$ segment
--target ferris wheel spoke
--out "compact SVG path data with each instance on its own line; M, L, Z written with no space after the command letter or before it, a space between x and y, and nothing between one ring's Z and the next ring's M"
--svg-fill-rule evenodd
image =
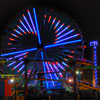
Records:
M29 28L32 33L33 33L33 30L30 25L25 15L24 14L22 15Z
M54 70L52 65L49 61L48 64L50 67L55 76L58 81L59 79L57 75L54 71Z
M25 66L26 65L22 65L18 70L17 72L19 72L23 70Z
M37 31L38 39L39 44L41 44L41 40L39 31L37 18L36 13L36 11L34 7L33 9L34 15L36 26Z
M67 30L69 30L67 29L71 26L69 24L68 26L64 28L61 32L57 33L58 34L55 36L59 36L60 35Z
M27 10L31 23L35 33L35 36L37 34L35 26L32 18L31 14L29 10Z
M81 42L83 40L80 39L78 40L76 40L67 42L54 44L50 45L44 46L45 49L54 47L61 46L74 43Z
M60 77L63 77L62 73L61 73L55 64L52 62L53 67L55 68L57 72L58 72L60 73L58 73Z
M54 29L56 29L57 28L60 22L60 20L55 24Z
M49 30L51 30L51 29L54 24L56 20L56 16L53 20Z
M61 65L59 64L61 63L56 62L57 65L64 71L65 71L65 68Z
M13 55L21 53L33 51L37 50L37 48L30 48L32 49L28 49L19 51L13 52L2 54L0 56L6 56Z
M55 32L56 34L59 30L60 32L60 29L64 26L64 22Z
M74 29L71 30L66 33L65 33L62 35L58 37L57 36L57 40L58 40L70 34L76 30Z
M22 26L17 25L18 29L21 30L25 35L26 33L26 31L25 30L20 27Z
M28 29L21 19L19 19L19 21L24 28L28 33L30 33L29 29Z
M45 64L49 73L50 73L49 75L51 80L53 80L53 78L51 74L50 71L49 67L47 62L45 62ZM53 86L55 86L54 81L52 81Z
M45 76L46 80L47 78L45 65L45 62L43 61L43 65ZM42 61L44 58L43 52L41 50L41 53ZM49 88L47 79L46 82L47 88Z
M16 65L12 70L16 69L18 67L22 64L23 64L24 61L22 61Z
M70 36L66 38L59 40L58 40L54 43L57 43L65 41L76 37L80 35L81 34L76 34L71 36Z

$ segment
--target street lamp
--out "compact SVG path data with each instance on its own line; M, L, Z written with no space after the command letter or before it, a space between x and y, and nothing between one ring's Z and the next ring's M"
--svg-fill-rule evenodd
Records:
M10 82L13 83L14 83L14 79L10 79Z

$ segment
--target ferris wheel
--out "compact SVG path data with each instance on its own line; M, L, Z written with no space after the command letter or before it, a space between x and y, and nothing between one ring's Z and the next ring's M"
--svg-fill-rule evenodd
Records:
M35 72L39 73L43 72L44 74L45 79L49 79L53 80L54 79L59 80L59 79L64 77L62 73L62 72L67 70L70 67L67 62L71 59L78 60L76 59L81 59L83 56L83 47L84 45L82 35L80 29L72 18L63 12L58 11L57 9L43 8L29 8L23 10L18 13L10 20L8 22L5 26L6 37L4 38L2 42L3 52L0 56L5 58L8 62L7 67L12 70L12 74L13 73L24 75L25 72L24 69L25 68L24 59L27 58L30 60L33 60L33 62L30 61L29 65L28 66L27 72L29 76L35 73ZM45 82L47 86L48 87L51 82L53 86L55 86L55 82L53 81L47 81ZM52 72L54 73L49 73Z

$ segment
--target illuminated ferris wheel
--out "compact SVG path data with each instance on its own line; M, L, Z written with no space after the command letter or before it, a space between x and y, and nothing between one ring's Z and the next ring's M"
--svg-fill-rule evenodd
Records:
M6 25L5 27L6 37L4 38L2 43L3 43L2 47L4 48L1 57L3 57L8 61L7 66L8 68L12 70L12 73L20 74L24 75L25 71L24 70L25 67L24 60L26 58L33 60L33 62L30 61L27 72L29 76L35 73L35 72L39 73L43 72L45 77L45 79L54 79L59 80L59 79L64 77L62 73L62 72L68 70L66 69L70 67L67 62L70 59L81 59L83 55L83 47L84 45L82 36L81 32L79 28L73 19L63 12L59 12L59 11L55 9L41 8L28 8L30 9L25 9L16 14ZM51 80L52 85L55 86L55 82ZM47 87L48 87L50 82L46 81ZM41 62L36 62L36 61L40 61ZM54 73L50 73L50 72L52 72Z

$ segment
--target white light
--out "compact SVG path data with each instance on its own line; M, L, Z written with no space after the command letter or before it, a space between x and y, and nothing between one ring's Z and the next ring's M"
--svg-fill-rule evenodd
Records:
M79 74L79 71L76 71L76 74Z
M12 79L9 81L12 83L15 81Z

